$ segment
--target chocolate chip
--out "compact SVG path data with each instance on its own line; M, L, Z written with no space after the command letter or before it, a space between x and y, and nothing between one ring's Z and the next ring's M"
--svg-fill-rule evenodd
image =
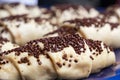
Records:
M74 62L77 63L78 61L79 60L75 59Z
M89 57L93 60L95 59L91 56Z
M62 67L61 63L58 62L56 63L60 69Z
M68 64L68 67L71 67L71 64Z

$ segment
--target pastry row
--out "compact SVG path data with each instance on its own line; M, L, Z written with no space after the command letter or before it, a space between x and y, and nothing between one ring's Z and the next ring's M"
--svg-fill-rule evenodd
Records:
M114 48L119 48L120 46L120 36L119 38L120 30L120 24L118 23L114 23L106 21L105 18L102 18L102 19L98 17L96 18L90 18L76 19L64 21L63 23L59 24L52 24L49 20L38 18L40 17L34 18L30 18L25 15L18 15L16 16L12 16L4 18L1 19L0 24L0 36L3 36L1 37L6 38L12 42L17 44L22 45L31 40L38 39L43 37L54 36L64 36L64 35L77 33L78 34L82 37L86 38L87 39L99 40L104 42L105 43L109 46L113 47Z

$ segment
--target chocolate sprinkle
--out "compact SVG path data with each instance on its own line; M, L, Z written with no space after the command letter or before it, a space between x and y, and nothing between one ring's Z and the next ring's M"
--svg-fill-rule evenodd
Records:
M91 25L95 25L95 27L102 27L106 24L109 24L111 28L112 31L113 29L118 27L119 25L119 23L111 23L104 20L106 19L102 18L84 18L82 19L76 19L72 20L64 21L64 23L67 22L71 23L76 25L76 27L80 26L85 27L91 27Z
M78 61L79 60L75 59L74 62L77 63Z
M95 59L91 56L89 57L93 60Z
M14 3L9 3L8 5L11 7L15 7L21 4L17 2Z
M12 20L20 21L24 21L25 23L29 21L27 20L31 20L33 18L28 18L26 14L22 14L24 15L16 15L3 18L0 19L2 21L14 21Z
M64 54L62 57L62 59L67 60L67 54Z
M52 6L55 7L55 8L60 10L63 11L70 8L77 9L80 7L79 5L67 4L68 5L64 4L59 4Z
M27 63L27 65L30 65L30 63L27 57L24 57L20 59L21 60L17 62L20 63L18 64Z
M56 65L57 63L58 67L62 68L60 67L62 67L61 63L57 62Z
M84 39L79 36L80 35L75 34L73 35L67 35L63 37L53 37L41 39L31 41L27 44L31 43L35 43L42 42L44 44L44 48L43 51L48 51L55 52L63 50L65 47L72 46L75 50L77 54L82 54L80 53L85 51L84 43ZM80 51L81 48L83 48L83 51Z
M28 63L29 61L27 57L23 57L25 58L21 58L21 63Z
M102 53L103 50L101 45L101 41L94 41L90 39L88 40L86 40L87 45L88 45L91 52L94 50L96 50L96 52L100 53L98 54Z
M73 34L77 33L78 29L79 31L79 26L78 28L76 27L64 26L61 27L56 30L45 35L44 36L52 35L53 34L58 33L59 36L63 36L71 34Z
M71 67L71 64L68 64L68 67Z
M3 65L8 63L10 62L4 59L5 58L0 57L0 65Z
M2 43L7 42L9 41L5 38L0 37L0 44L4 44Z
M65 65L65 63L62 64Z
M39 59L39 55L42 55L40 54L47 56L48 56L47 58L49 58L49 57L47 53L46 55L46 52L57 52L62 50L66 47L70 47L69 46L73 47L76 53L76 54L80 55L81 53L85 53L86 49L85 48L85 43L86 43L91 51L96 50L97 53L99 53L99 56L101 54L103 50L101 46L101 41L94 41L90 39L85 39L81 37L77 34L73 34L75 35L68 35L61 37L56 37L44 38L35 40L28 42L25 46L21 46L21 47L10 50L9 50L6 52L2 53L2 55L8 54L12 52L15 52L16 56L18 56L22 53L24 52L28 52L28 56L34 56L37 60L38 64L41 65L41 61ZM28 63L29 65L29 62L27 58L22 58L24 59L21 59L20 63ZM69 61L67 58L68 57L67 54L64 53L64 55L62 57L64 60ZM41 49L39 45L37 44L42 43L44 44L44 48ZM60 63L56 63L57 65L61 67L62 64ZM109 48L109 46L108 48L105 44L104 47L108 50ZM75 60L73 60L77 63L79 61ZM72 56L71 57L72 59Z

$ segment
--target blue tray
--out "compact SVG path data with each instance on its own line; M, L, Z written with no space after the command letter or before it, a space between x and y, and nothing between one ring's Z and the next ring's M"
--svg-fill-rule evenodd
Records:
M120 80L120 49L115 49L114 52L115 50L116 59L117 63L116 61L117 64L106 68L101 71L101 72L94 74L90 75L89 78L85 79L86 80Z

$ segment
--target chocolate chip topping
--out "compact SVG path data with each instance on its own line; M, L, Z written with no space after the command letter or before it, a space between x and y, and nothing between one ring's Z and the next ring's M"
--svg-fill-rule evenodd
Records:
M15 52L16 56L18 56L24 52L28 52L28 56L34 56L36 58L39 65L42 64L40 60L39 59L39 55L42 55L40 54L47 56L45 57L48 58L50 57L47 57L49 55L45 53L49 51L52 52L57 52L62 50L66 47L72 46L74 49L76 53L76 54L80 55L81 53L85 53L86 49L85 47L85 43L84 43L85 41L91 51L94 50L100 54L101 54L103 50L101 46L101 41L95 41L87 39L85 39L81 38L78 34L73 34L75 35L68 35L61 37L56 37L44 38L36 40L31 41L29 42L24 46L22 46L18 48L13 49L3 53L3 55L8 54L12 52ZM23 63L26 63L26 60L29 65L29 61L25 58L26 59L21 59L21 61L19 62L20 64L22 60L22 64ZM67 58L67 54L64 54L62 57L64 60L69 61ZM45 46L41 48L38 44L41 43ZM57 65L61 67L62 64L58 63L56 63ZM77 60L74 60L75 63L77 63ZM104 46L108 49L110 47ZM71 54L69 57L71 56L72 58Z
M9 3L8 5L11 7L15 7L21 4L17 2L15 3Z
M26 23L27 23L32 20L33 20L37 23L42 23L44 21L49 21L49 19L43 18L38 17L34 18L27 17L27 14L22 14L24 15L16 15L3 18L0 19L0 21L4 23L6 21L20 21ZM4 26L1 24L0 24L0 25ZM19 27L19 25L16 26Z
M2 21L14 21L12 20L20 21L29 22L27 21L31 19L32 18L28 18L26 14L22 14L24 15L19 15L11 16L3 18L0 19Z
M63 63L63 66L65 66L65 63Z
M3 65L8 63L9 61L5 59L4 60L1 56L0 58L0 65Z
M5 28L1 30L0 33L3 34L1 33L5 33L9 32L8 29Z
M36 17L35 20L36 22L40 22L44 19L39 18L41 17Z
M67 54L64 54L62 57L62 59L67 60Z
M80 37L78 36L80 35L66 35L68 36L60 37L54 37L41 39L35 40L28 42L25 46L21 46L21 47L10 50L7 50L9 51L3 53L3 55L8 54L12 52L15 52L15 55L18 56L24 52L28 52L28 56L33 56L37 59L38 65L40 61L39 59L39 55L48 55L44 53L47 51L55 52L63 50L65 47L72 46L75 50L77 54L81 54L82 53L80 52L85 52L85 50L86 50L84 46L85 44L84 45L84 40ZM42 42L44 44L44 48L41 49L39 45L37 44L40 42ZM66 57L66 55L63 55L63 58L67 60L68 60ZM81 47L83 50L81 51ZM23 58L22 61L24 63ZM19 62L20 64L21 62L21 61ZM47 58L49 58L48 56Z
M106 44L102 44L105 46L103 47L107 49L107 53L111 53L109 52L114 50L113 49L112 47L108 47Z
M94 41L90 39L86 40L87 45L88 45L91 52L94 50L96 51L92 54L98 56L99 55L103 52L102 43L101 41L96 41L98 40ZM110 47L109 47L105 44L103 44L104 47L107 51L108 54L111 50L112 51L114 50ZM91 57L91 59L92 59L92 58Z
M57 33L58 33L59 36L63 36L71 34L74 34L78 32L76 31L80 30L76 27L63 26L61 27L56 30L45 35L43 36L51 35Z
M60 10L63 11L70 8L77 9L80 7L79 5L67 4L68 5L64 4L59 4L52 6L55 7L55 8Z
M77 63L78 61L79 60L75 59L74 62Z
M61 68L62 66L62 64L58 62L55 64L59 65L57 66Z
M37 23L41 23L43 21L48 21L49 19L37 17L35 18L31 18L34 19L35 22Z
M25 4L26 8L30 9L31 8L38 8L38 6L32 5L26 5Z
M71 64L68 64L68 67L71 67Z
M30 63L27 57L24 57L20 59L21 60L17 62L19 63L28 63L26 64L30 65Z
M95 59L91 56L89 57L93 60Z
M7 42L9 41L5 38L0 37L0 44L4 44L2 43Z
M76 25L76 27L80 26L85 27L91 27L91 25L95 25L95 27L102 27L106 24L109 24L111 28L112 31L113 29L118 27L119 25L119 23L114 23L106 22L104 18L99 19L101 18L84 18L82 19L78 19L65 21L64 23L67 22L71 23Z
M92 52L92 50L97 50L95 51L101 53L103 50L101 46L101 41L94 41L89 39L87 40L82 38L77 34L73 34L75 35L69 35L61 37L53 37L40 39L31 41L27 43L27 45L22 47L11 50L11 51L24 52L28 52L32 54L30 55L32 55L37 58L38 58L39 55L47 51L56 52L63 50L65 47L72 46L76 52L77 54L81 54L82 51L84 53L86 49L85 48L84 40L86 42L89 47L89 48ZM40 42L42 42L44 44L44 48L42 49L40 48L38 44ZM66 59L67 55L65 53L62 58L65 59Z
M32 46L29 42L29 45L22 46L11 50L9 50L6 52L7 51L3 52L2 56L5 55L12 53L10 52L15 52L16 57L17 56L21 56L19 55L22 54L24 52L28 52L28 56L34 56L36 59L39 65L42 64L39 59L39 55L44 53L41 52L41 51L40 47L36 44L33 43ZM23 59L22 57L20 61L17 62L21 64L22 63L28 63L26 64L30 65L30 63L26 57Z
M62 37L54 37L46 38L42 39L34 40L28 43L28 44L31 43L35 43L42 42L44 44L44 48L43 51L48 51L55 52L63 50L65 47L72 46L75 50L77 54L81 54L82 53L80 52L85 52L84 41L79 35L75 34L73 35L69 35ZM81 51L81 47L83 50Z
M100 54L101 54L103 50L101 45L101 41L94 41L90 39L88 40L86 40L87 45L88 45L91 52L94 50Z
M118 27L119 25L119 23L109 23L111 26L111 30L113 30L113 29Z

